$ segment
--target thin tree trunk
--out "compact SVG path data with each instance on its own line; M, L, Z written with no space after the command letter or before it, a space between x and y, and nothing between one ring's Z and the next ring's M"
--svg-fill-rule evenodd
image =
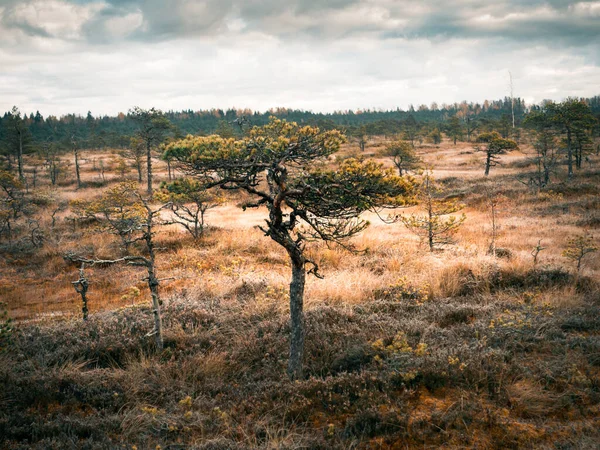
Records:
M19 145L17 158L18 160L18 171L20 180L24 180L23 167L23 139L22 132L18 130L19 138Z
M153 333L155 338L156 345L158 350L162 350L164 345L163 340L163 331L161 311L161 303L159 293L159 282L155 272L155 261L154 244L152 240L152 218L149 217L148 227L145 236L145 238L149 256L147 265L148 275L148 285L151 293L154 322L154 329Z
M86 321L88 320L88 312L89 314L88 304L87 293L89 285L84 272L85 267L85 263L81 263L83 264L79 270L79 279L73 282L74 287L76 292L80 294L82 301L82 312L83 320Z
M515 127L515 123L514 104L513 87L512 74L509 70L510 85L511 105L512 125L513 130Z
M148 285L151 293L154 321L154 335L157 349L162 350L164 345L163 342L163 333L162 320L160 306L159 283L154 273L154 269L148 266Z
M290 352L288 364L288 376L293 380L301 379L303 375L304 335L303 301L306 275L304 258L300 255L291 255L292 265L292 280L290 284L290 324L291 328L290 339Z
M491 205L492 219L492 235L490 247L490 252L495 259L496 256L496 236L497 232L496 219L496 209L494 204ZM494 201L492 198L492 202Z
M431 252L435 251L434 250L434 243L433 222L433 211L432 209L433 207L431 198L429 196L428 201L428 243L430 251ZM428 187L429 189L429 178L427 181Z
M571 130L567 128L567 140L568 162L568 178L572 178L573 174L573 156L572 147Z
M149 142L147 145L147 192L148 194L152 194L152 169L151 148Z
M142 179L142 163L141 158L136 161L136 166L138 174L138 182L141 184L143 180Z
M488 176L489 174L491 163L491 155L488 151L486 157L485 173L485 176Z
M80 169L78 155L78 150L76 149L74 149L75 163L76 175L77 183L77 187L78 189L81 188L81 184Z

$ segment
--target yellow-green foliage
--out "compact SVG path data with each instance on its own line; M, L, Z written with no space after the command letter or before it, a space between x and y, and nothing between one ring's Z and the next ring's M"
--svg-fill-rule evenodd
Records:
M417 169L421 161L412 145L409 142L401 140L394 140L387 145L385 149L385 155L391 157L395 166L398 170L400 177L407 171Z
M145 210L143 204L135 194L138 188L137 183L131 181L120 183L107 189L103 193L98 199L90 201L79 199L70 202L71 210L76 216L83 217L88 217L107 218L118 220L136 220L145 217Z
M143 203L137 193L138 183L132 181L120 183L105 190L101 196L97 199L89 201L78 199L70 203L71 211L75 220L92 219L98 221L99 231L108 231L119 236L127 249L129 245L129 241L135 232L140 230L146 220L146 210Z
M582 260L586 255L597 251L597 246L595 245L593 237L588 235L578 235L568 239L566 247L562 253L563 256L575 262L576 262L578 272L580 269Z
M223 166L224 163L251 159L254 165L267 164L271 161L289 157L288 163L299 163L316 158L326 157L336 152L345 140L344 136L337 130L323 132L317 127L305 126L272 117L269 123L265 126L252 128L246 138L239 140L232 138L223 138L217 135L205 136L196 136L188 135L185 139L168 144L165 148L165 155L175 159L180 159L184 156L187 163L193 166ZM304 147L303 152L295 152L299 147Z
M429 250L433 252L436 249L454 243L453 236L466 219L465 213L458 216L450 215L461 210L464 206L454 199L444 198L442 188L436 184L431 174L428 171L424 176L423 180L419 188L417 196L420 202L424 214L412 214L408 216L401 216L400 219L407 228L421 238L422 242L427 243Z

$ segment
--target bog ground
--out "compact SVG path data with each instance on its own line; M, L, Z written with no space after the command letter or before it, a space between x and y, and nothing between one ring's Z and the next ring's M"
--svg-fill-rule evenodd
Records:
M267 217L266 209L240 210L241 197L229 194L226 203L207 212L207 233L197 242L174 224L159 229L157 266L164 303L165 349L157 354L147 333L153 326L147 285L139 268L118 266L88 268L90 320L82 322L80 298L70 283L78 278L77 267L62 259L69 250L109 259L118 245L113 235L95 233L93 227L73 223L67 202L79 198L92 199L123 177L109 163L119 152L82 152L82 190L68 178L54 188L40 176L39 195L53 199L38 217L48 236L42 247L4 244L0 260L0 295L16 325L9 351L0 354L0 445L4 448L502 448L594 449L600 441L600 262L596 252L583 259L580 271L563 254L568 238L584 232L595 235L600 224L600 176L597 154L569 182L561 171L548 189L533 191L522 176L535 168L527 162L531 148L525 139L519 150L501 156L502 164L483 177L483 155L466 142L419 145L417 152L449 195L465 205L466 220L455 236L456 243L433 253L399 222L386 224L370 214L371 226L352 240L359 252L313 243L309 255L320 265L324 279L308 277L306 292L306 377L291 383L285 374L289 331L288 287L291 269L284 251L255 227ZM490 255L491 219L484 192L493 184L504 194L498 209L498 256ZM393 166L382 154L385 140L377 137L361 153L355 143L346 144L334 158L369 157ZM158 182L167 180L166 166L156 160ZM416 207L384 212L406 214L420 209ZM540 243L544 248L534 261L532 250ZM55 204L65 204L51 224ZM99 159L107 169L102 176L97 168Z

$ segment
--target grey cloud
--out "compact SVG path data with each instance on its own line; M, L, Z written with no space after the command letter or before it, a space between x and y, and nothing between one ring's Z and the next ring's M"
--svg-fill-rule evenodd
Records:
M163 0L129 0L123 1L109 0L106 7L84 26L84 33L91 42L110 42L114 40L106 26L108 21L131 14L140 14L143 22L128 34L128 39L147 41L160 41L192 36L215 34L223 28L226 15L231 11L232 2L228 0L209 0L200 2L187 0L171 0L167 2Z
M437 8L435 13L416 18L406 30L383 33L385 37L465 38L499 38L520 42L542 43L550 47L558 45L587 45L600 38L600 7L598 16L587 16L573 11L573 3L563 2L513 2L497 3L466 9L460 9L458 4L441 11Z
M600 1L579 3L560 0L245 0L0 0L0 112L16 104L27 110L44 109L53 113L94 111L114 114L136 104L171 109L238 106L259 109L284 106L323 110L372 107L406 107L408 103L453 102L465 99L474 101L506 95L507 69L512 71L519 95L527 96L530 101L574 95L595 95L600 84Z
M600 38L600 6L595 14L587 13L580 5L600 5L591 1L535 0L500 0L492 2L469 0L285 0L135 0L104 0L104 6L82 25L82 37L91 43L110 43L124 39L157 42L190 37L219 35L232 38L249 33L261 33L281 39L341 39L349 36L369 34L377 38L501 38L522 42L543 42L547 45L581 45ZM0 19L5 27L20 30L27 34L49 37L50 33L34 24L14 19L14 0L3 0L6 5ZM139 16L141 22L118 32L114 32L114 23L128 16ZM78 4L92 3L80 0ZM33 1L25 0L21 4Z
M27 22L19 18L16 13L15 8L18 4L18 1L8 0L4 0L0 5L0 24L4 27L10 30L20 30L25 34L30 36L51 37L51 34L49 33L41 27L35 25Z

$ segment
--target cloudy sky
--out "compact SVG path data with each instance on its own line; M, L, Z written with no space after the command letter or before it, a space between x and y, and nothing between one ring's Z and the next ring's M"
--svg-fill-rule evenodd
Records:
M259 110L280 106L323 111L368 108L405 108L410 105L503 98L509 92L509 70L512 74L515 95L534 103L549 98L559 100L568 96L590 96L600 94L600 1L536 0L75 0L0 0L0 112L16 105L28 113L39 109L45 115L75 113L116 114L135 105L165 109L248 108Z

